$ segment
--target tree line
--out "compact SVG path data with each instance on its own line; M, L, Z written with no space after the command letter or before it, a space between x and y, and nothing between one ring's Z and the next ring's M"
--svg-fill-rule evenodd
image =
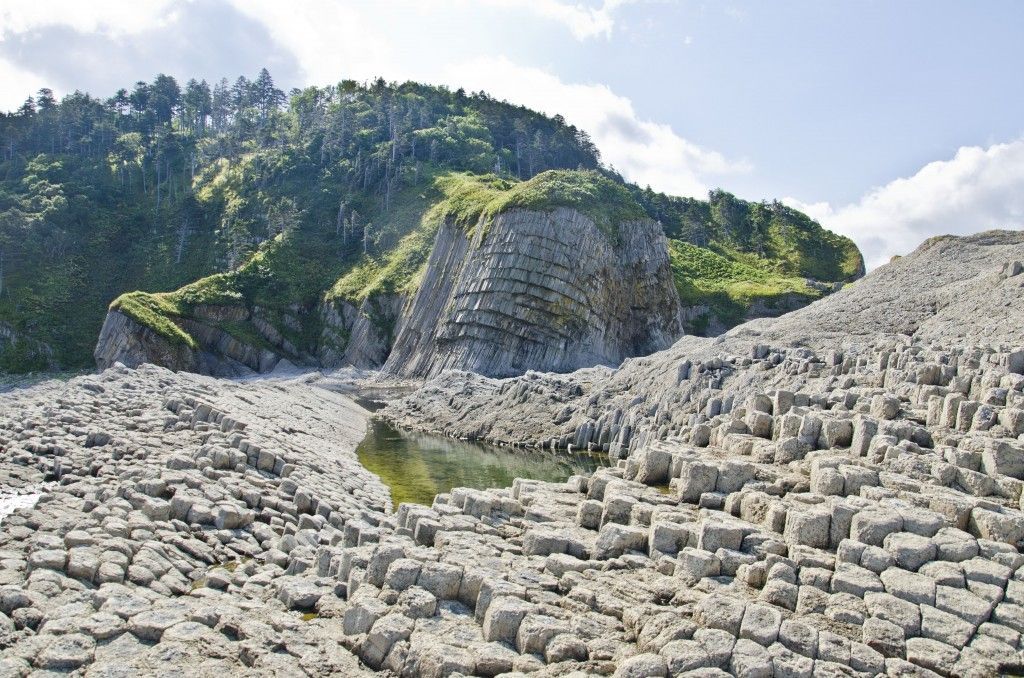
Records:
M437 174L454 170L527 178L550 168L598 168L601 159L587 135L558 116L550 117L476 93L411 83L341 81L334 86L294 89L286 95L265 68L254 78L179 81L165 73L104 98L76 90L58 99L50 89L40 90L15 111L0 114L0 323L54 347L52 364L86 364L105 305L120 292L135 289L170 289L203 276L242 264L268 239L284 233L305 246L304 252L331 253L335 261L392 246L403 231L401 196L419 195ZM23 343L20 353L0 344L0 370L40 366L42 357L29 358Z

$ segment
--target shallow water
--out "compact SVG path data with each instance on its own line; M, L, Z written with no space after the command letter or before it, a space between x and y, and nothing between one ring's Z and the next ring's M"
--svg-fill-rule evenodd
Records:
M430 505L435 495L447 492L454 487L491 488L509 487L516 476L560 483L575 474L588 474L600 466L607 465L607 455L557 453L533 449L505 448L461 441L444 437L397 429L378 419L372 419L370 430L356 451L360 461L366 468L377 474L390 489L395 508L404 501Z

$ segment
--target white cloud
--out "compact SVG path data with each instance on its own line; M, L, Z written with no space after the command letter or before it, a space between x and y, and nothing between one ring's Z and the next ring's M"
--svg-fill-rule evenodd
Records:
M328 0L307 0L303 2L281 2L277 0L228 0L236 10L261 23L275 41L290 50L295 56L306 77L306 84L327 85L345 78L363 80L382 75L397 74L398 70L393 60L394 43L388 34L390 22L384 7L358 4L344 4ZM399 11L396 6L391 6L390 11Z
M728 160L719 153L699 146L681 137L668 125L641 119L628 98L616 94L603 84L565 83L556 76L541 69L520 66L505 58L481 58L449 69L441 78L444 83L471 91L484 90L496 97L552 115L561 114L570 123L586 131L601 151L604 161L614 167L630 180L675 195L705 197L712 177L751 171L749 162Z
M986 147L961 147L952 159L930 162L912 176L898 179L868 192L856 203L838 208L822 202L807 204L788 197L785 202L804 211L827 227L853 239L863 251L868 269L886 263L893 255L909 253L928 237L943 234L967 234L995 228L1024 228L1024 137L1012 142Z
M0 82L5 83L0 93L0 110L7 111L17 110L28 96L33 96L42 87L46 86L44 79L33 73L19 68L5 59L0 58Z
M610 38L615 23L614 14L618 8L635 0L604 0L600 6L591 6L581 3L571 3L558 0L484 0L489 4L532 12L544 18L556 21L565 25L577 40L581 40L601 36Z
M115 0L30 0L32 1L7 2L0 6L0 42L13 36L31 33L47 27L65 26L81 32L102 34L115 38L165 25L175 18L174 0L134 0L130 2ZM0 110L14 110L27 98L43 86L54 87L53 83L34 69L12 63L10 59L0 58L0 81L4 85L0 93ZM58 50L63 46L53 46Z
M44 26L65 25L84 32L101 32L113 35L134 33L163 24L173 17L175 0L133 0L129 2L117 0L34 0L30 2L10 2L0 9L0 35L23 32Z

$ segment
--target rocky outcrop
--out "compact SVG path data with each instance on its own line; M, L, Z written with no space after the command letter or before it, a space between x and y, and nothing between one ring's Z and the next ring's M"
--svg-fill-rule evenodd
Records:
M384 519L390 503L386 487L359 464L353 449L365 431L367 413L346 398L301 383L219 380L145 365L137 370L116 366L99 375L43 383L0 395L0 550L4 555L0 574L0 675L20 676L39 671L72 675L366 676L357 658L339 645L341 603L330 580L319 578L325 548L342 541L347 530Z
M98 369L103 370L119 362L127 366L133 367L146 363L159 364L173 370L199 371L199 357L196 351L184 344L172 341L117 310L109 310L100 333L94 355Z
M392 511L383 486L352 454L367 414L334 392L323 377L223 382L148 366L41 384L0 396L0 482L21 494L0 494L0 622L5 650L0 668L17 676L42 671L315 675L466 676L522 675L701 676L994 676L1019 674L1024 652L1024 310L1024 234L986 234L966 239L937 240L828 301L779 319L749 323L716 340L687 337L666 351L607 367L498 380L449 370L385 412L389 417L466 436L481 435L526 446L602 449L615 465L558 484L518 478L507 488L455 488L425 505L401 504Z
M273 369L284 355L294 355L292 345L257 311L251 312L239 307L210 305L197 308L193 317L175 319L176 324L194 340L194 346L170 339L136 321L121 311L113 309L108 312L98 340L94 355L98 368L102 370L118 363L133 367L146 363L156 364L172 369L218 376L234 376L255 372L267 372ZM220 326L227 323L243 323L252 328L250 340L244 340Z
M316 320L322 329L314 357L288 341L259 308L249 310L240 306L199 306L171 320L195 340L195 348L176 344L114 309L109 313L94 354L101 370L119 361L129 366L150 362L178 369L220 375L272 369L281 357L326 366L384 367L385 373L406 377L430 376L448 368L473 370L491 376L517 375L531 369L562 372L597 364L617 365L625 358L663 349L683 333L682 317L662 229L651 220L619 224L610 235L579 211L562 208L547 212L515 210L496 216L488 228L478 227L472 236L451 222L439 229L419 290L411 298L393 293L372 295L357 306L343 300L322 302Z
M784 318L748 323L715 340L686 338L667 351L628 361L623 367L499 380L449 371L384 412L390 418L463 436L479 436L528 448L588 449L607 453L616 466L560 485L519 480L510 490L456 490L436 498L430 511L400 507L394 549L368 549L354 606L383 618L407 612L387 602L388 590L407 585L401 575L428 561L403 536L450 559L461 579L483 581L474 601L459 588L458 599L473 609L484 641L508 641L521 656L534 651L546 664L539 676L594 670L602 659L616 675L842 675L997 676L1017 673L1024 657L1024 461L1024 234L1017 232L937 239L835 296ZM383 558L398 558L379 585L368 575ZM350 640L363 653L367 640Z
M753 320L715 338L684 336L669 349L649 356L628 360L617 370L584 370L565 376L535 374L501 382L461 372L439 377L391 411L399 423L442 431L458 437L479 437L505 443L547 444L552 440L609 446L616 435L627 442L642 430L657 438L672 434L688 424L690 416L712 397L703 390L746 389L757 383L763 391L775 387L792 388L806 381L805 374L840 358L864 362L879 359L871 349L884 343L901 352L922 353L934 345L963 352L974 346L983 354L1024 344L1020 329L1024 324L1024 308L1020 300L1024 275L1009 275L1024 258L1024 232L995 231L967 237L939 237L822 300L778 318ZM767 351L772 348L772 369L749 370L743 363ZM685 376L699 371L707 376L696 383Z
M710 305L681 306L666 237L657 222L643 219L599 226L581 210L563 207L547 210L510 209L469 226L449 220L439 228L425 266L420 272L404 271L403 276L420 275L418 282L389 280L389 290L415 288L415 293L376 292L359 301L327 296L315 307L295 307L273 314L260 307L201 305L189 308L187 317L168 318L194 339L195 347L180 348L111 312L95 352L101 369L118 360L131 365L147 362L219 375L269 371L282 357L294 363L328 367L382 368L384 374L406 378L432 377L447 369L464 370L495 377L515 376L533 370L562 373L597 365L617 366L625 359L662 350L685 333L715 335L726 329ZM806 304L809 296L795 293L745 304L746 317L777 316ZM829 294L842 285L808 281L816 293Z
M403 376L430 376L447 369L462 369L496 377L520 374L530 369L561 372L598 364L618 365L625 357L642 355L664 348L682 333L679 302L668 258L665 238L656 222L640 221L619 224L613 236L599 229L590 218L577 211L563 208L548 212L514 210L498 215L488 229L476 228L472 238L456 225L446 224L440 230L420 288L400 320L395 345L384 366L385 373Z
M317 356L321 367L335 367L350 365L361 368L378 368L385 363L393 345L395 330L407 300L405 296L397 294L379 294L367 298L357 307L345 300L325 301L321 308L320 316L323 327Z

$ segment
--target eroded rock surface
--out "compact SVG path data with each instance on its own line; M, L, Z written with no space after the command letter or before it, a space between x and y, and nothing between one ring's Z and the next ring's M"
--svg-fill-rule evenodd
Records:
M664 349L683 333L683 315L670 264L666 237L658 224L648 219L601 228L579 210L560 208L547 212L516 209L495 216L492 224L469 233L463 225L442 224L415 293L380 292L355 305L345 300L324 300L315 311L296 307L270 320L269 311L241 306L199 305L186 317L166 317L194 339L192 348L168 339L116 309L109 311L94 354L100 370L119 362L132 366L149 362L177 369L224 376L271 371L282 358L299 363L384 369L391 376L420 378L455 367L493 376L517 375L531 369L564 372L596 364L618 365L625 358ZM295 346L287 337L301 336L310 325L320 329L316 347Z
M346 531L378 524L390 504L386 488L357 462L353 450L365 431L366 413L345 398L296 382L223 382L146 365L135 371L118 366L100 375L12 390L0 396L0 479L6 490L0 500L15 507L0 523L0 675L27 675L32 671L74 671L81 675L359 675L359 660L338 645L341 625L330 622L329 600L339 601L336 579L318 576L325 546L344 543Z
M575 670L622 675L718 675L993 675L1016 671L1022 662L1024 431L1023 234L992 233L961 239L938 239L824 302L774 321L756 321L712 342L686 338L668 351L631 362L618 371L593 369L562 376L533 374L502 381L449 372L387 411L393 419L456 434L530 445L600 449L619 459L617 467L559 485L521 481L509 492L456 491L438 498L431 514L403 506L394 539L409 550L431 544L442 560L455 550L464 582L494 582L459 599L480 623L482 642L504 641L552 676ZM388 600L388 579L368 591L375 601ZM382 547L365 551L367 573ZM571 638L580 641L567 657L562 651Z
M614 237L600 230L590 218L575 210L560 208L549 213L515 210L498 215L488 229L478 228L470 239L460 227L446 223L439 233L418 292L399 322L394 347L383 369L387 373L404 376L431 376L451 367L493 376L518 375L529 369L562 372L596 364L618 365L625 357L647 354L667 347L683 333L679 301L673 280L665 237L659 225L650 220L617 224Z
M3 393L2 468L11 486L51 483L34 507L17 509L1 523L3 667L18 676L39 668L105 676L124 664L141 673L180 668L225 674L353 674L371 670L399 676L500 675L735 676L994 676L1019 672L1024 659L1024 383L1023 234L987 234L963 239L937 240L829 300L776 320L748 324L717 340L684 339L669 350L622 366L500 380L448 372L386 411L400 423L528 445L588 447L611 455L616 465L560 484L521 479L508 489L456 489L426 506L403 504L392 513L380 482L360 467L350 452L366 415L343 398L316 388L316 378L231 384L145 367Z

